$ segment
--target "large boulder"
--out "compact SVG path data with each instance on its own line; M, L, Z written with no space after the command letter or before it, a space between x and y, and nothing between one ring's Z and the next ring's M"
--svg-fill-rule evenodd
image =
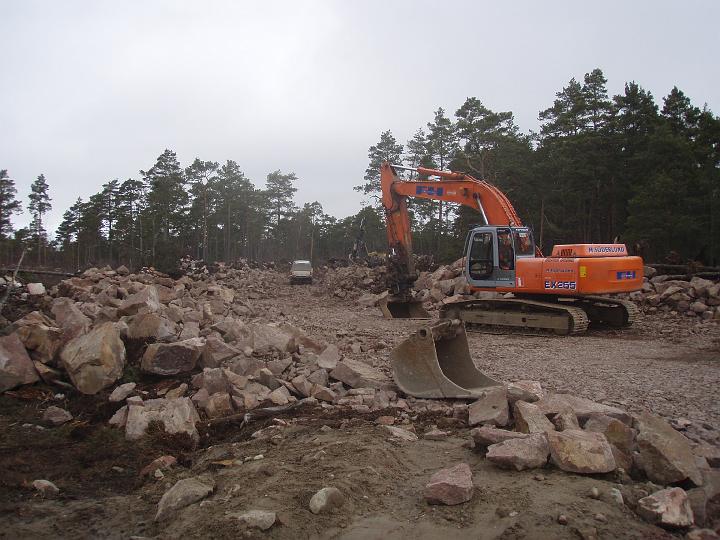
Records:
M585 424L584 430L602 433L610 443L622 451L627 454L631 454L635 446L636 430L616 419L605 415L592 415Z
M155 313L141 313L133 317L128 327L127 335L128 339L146 341L150 340L155 341L163 340L174 337L177 332L176 325L170 320Z
M376 369L360 361L347 358L342 361L337 363L336 367L330 373L330 377L344 383L352 388L369 387L380 388L389 382L387 378Z
M681 488L673 488L661 490L639 500L636 509L638 514L652 523L668 528L681 528L690 527L694 522L694 516L686 492Z
M226 343L221 339L215 336L208 336L202 355L201 360L202 367L207 368L216 368L222 365L223 362L241 354L240 351Z
M266 353L274 351L283 353L294 352L297 348L295 337L290 333L276 325L272 324L260 324L254 326L252 335L253 341L251 345L253 349L261 353Z
M333 344L329 344L317 357L317 361L318 367L330 371L335 369L341 358L340 352L337 346Z
M454 467L443 469L435 473L425 487L424 494L424 498L428 503L434 504L457 505L468 501L472 498L474 490L472 479L472 472L468 464L464 463L460 463Z
M512 438L496 444L489 446L486 458L496 465L502 468L514 469L518 471L533 468L543 467L546 463L550 452L547 437L545 433L536 433L522 438Z
M533 403L529 403L522 401L516 401L513 406L513 413L515 421L515 427L517 431L524 433L540 433L555 430L554 426L540 409Z
M173 516L176 511L205 498L213 492L215 488L214 480L209 477L195 477L180 480L173 485L168 491L164 493L158 505L158 509L155 517L155 521L160 521L165 520Z
M30 384L38 381L39 377L34 365L23 344L16 333L6 336L0 337L0 393L24 384Z
M149 285L143 289L125 299L119 306L118 311L119 315L134 315L141 312L156 312L161 309L161 305L157 289L153 286Z
M470 431L470 435L477 446L484 447L501 443L507 440L525 438L529 436L529 434L495 428L490 426L481 426Z
M468 421L470 426L482 424L491 424L497 426L506 426L509 422L509 409L506 389L503 385L483 389L479 394L479 398L468 406Z
M570 472L586 474L604 473L611 472L617 467L610 444L602 434L577 430L568 430L560 432L552 431L546 432L550 448L551 461L561 469Z
M106 387L111 385L123 375L126 359L126 351L118 330L112 323L105 323L87 333L74 338L65 346L60 355L61 361L75 387L84 394L94 394Z
M637 439L639 454L637 461L639 466L651 481L663 485L681 482L689 480L697 486L703 485L702 475L696 463L689 440L673 428L661 418L644 412L638 418L636 424L638 431Z
M139 439L145 434L150 422L158 422L162 424L164 431L171 434L184 433L190 436L196 443L199 439L199 434L195 425L200 419L193 403L189 398L182 397L174 399L166 399L160 398L143 401L138 398L128 399L128 407L125 436L129 440Z
M53 300L51 311L58 325L63 331L65 340L69 340L79 336L87 332L91 325L91 321L77 306L71 298L61 297Z
M24 317L13 323L18 336L34 361L38 361L44 364L52 364L57 354L63 343L63 334L61 330L57 328L53 321L39 311L34 311Z
M149 345L143 355L141 362L141 368L144 372L168 376L191 371L195 368L204 348L205 342L204 338L192 338L186 340L168 344L162 343L157 343Z

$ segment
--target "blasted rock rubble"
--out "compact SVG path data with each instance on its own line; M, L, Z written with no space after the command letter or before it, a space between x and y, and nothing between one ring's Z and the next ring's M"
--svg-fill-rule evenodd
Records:
M153 270L132 274L125 268L90 269L81 276L67 279L47 291L36 286L27 288L39 309L13 322L11 334L0 338L0 392L39 381L88 395L101 395L118 406L107 424L123 431L128 441L142 438L152 422L171 434L185 434L198 443L203 424L264 411L266 415L294 406L359 415L383 411L378 421L399 444L414 444L418 439L443 440L450 434L435 426L420 435L412 423L418 414L435 414L446 427L469 429L468 445L501 469L521 470L554 468L576 474L610 475L618 481L617 498L647 521L672 531L685 531L708 524L707 506L720 495L720 453L715 432L706 440L685 438L681 427L649 413L637 414L573 395L546 392L538 381L514 381L487 391L478 401L422 400L402 395L393 383L387 366L372 365L356 358L365 348L353 340L333 343L308 335L298 326L266 319L269 314L256 312L253 301L266 298L287 279L282 273L248 267L219 267L216 272L194 271L176 280ZM720 284L697 278L684 282L656 276L645 280L643 291L628 295L650 313L661 311L696 317L706 321L720 318ZM350 267L324 270L325 288L335 297L374 307L382 297L384 268ZM423 497L432 504L461 504L473 498L472 470L462 462L451 469L437 470L428 481ZM459 262L420 274L418 297L433 307L468 297ZM188 477L179 480L161 497L155 520L166 520L184 507L213 496L213 478ZM334 512L346 497L330 485L314 495L309 506L313 513ZM236 518L248 527L266 530L277 526L275 514L251 509ZM252 434L254 439L274 441L293 421L278 420ZM173 456L162 456L146 466L142 474L159 478L176 463ZM72 421L72 415L52 405L44 412L48 425L57 426ZM129 374L150 385L124 382ZM631 491L634 482L643 482L642 489Z

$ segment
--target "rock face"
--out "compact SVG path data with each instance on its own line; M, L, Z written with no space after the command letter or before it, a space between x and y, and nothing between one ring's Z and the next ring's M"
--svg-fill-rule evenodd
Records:
M612 472L617 466L609 443L602 434L577 430L568 430L560 432L548 432L547 436L550 448L551 461L561 469L570 472L588 474Z
M195 424L200 420L192 401L188 398L164 399L151 399L151 400L128 403L128 410L125 428L126 439L131 440L138 439L144 435L150 422L160 422L168 434L185 433L195 440L200 440ZM131 398L134 400L139 398Z
M525 433L540 433L550 431L554 431L554 425L549 421L545 415L536 405L522 401L516 401L513 407L515 422L515 426L518 431Z
M309 503L309 508L313 514L327 513L344 505L345 498L341 491L334 487L327 487L321 489L313 495Z
M482 391L480 397L468 407L468 419L470 427L480 424L492 424L496 426L506 426L509 422L509 409L506 390L505 386L489 387Z
M76 388L84 394L94 394L118 380L122 376L126 358L125 348L117 328L111 323L106 323L85 334L75 338L66 345L60 355L62 363Z
M215 487L214 482L211 478L206 478L196 477L180 480L164 494L160 500L155 518L156 521L164 520L170 517L178 510L196 502L208 496L213 492Z
M514 469L518 471L534 468L543 467L547 462L548 456L550 452L547 437L545 433L536 433L523 438L519 438L509 439L503 442L489 446L486 458L498 466L503 468Z
M23 344L15 332L7 336L0 337L0 393L21 385L33 383L39 380L38 374Z
M650 480L656 483L664 485L690 480L697 486L702 485L702 475L698 468L688 439L674 429L661 418L645 413L637 419L638 434L637 439L639 453L638 464Z
M430 479L429 483L425 486L424 495L425 500L430 504L434 504L457 505L468 501L473 497L474 487L472 481L472 472L468 464L461 463L451 468L443 469L435 473Z
M652 494L639 500L637 506L637 513L650 522L668 528L682 528L691 526L694 522L694 517L686 492L682 489L677 487L659 491Z
M573 411L582 424L588 417L594 414L603 414L617 419L626 424L631 424L632 418L630 414L618 408L594 402L588 399L568 394L548 394L534 404L546 415L553 415L568 411Z
M146 372L161 375L175 375L181 373L192 371L196 366L197 362L201 355L204 347L205 342L203 338L193 338L169 344L152 344L148 346L142 358L141 365L141 369Z

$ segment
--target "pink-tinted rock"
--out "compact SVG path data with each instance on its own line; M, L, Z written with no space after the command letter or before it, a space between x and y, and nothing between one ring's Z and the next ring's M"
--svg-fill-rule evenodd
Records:
M638 417L637 426L639 432L637 438L639 454L637 461L639 466L651 481L663 485L681 482L688 479L697 486L702 485L702 476L698 468L690 445L690 441L661 418L648 413L644 413Z
M471 429L470 434L476 445L481 447L485 447L506 441L506 440L524 438L528 437L529 434L495 428L490 426L480 426L482 427Z
M424 494L425 499L428 503L434 504L457 505L468 501L472 498L474 490L472 479L472 471L467 463L461 463L453 467L444 469L435 473L425 487Z
M192 371L195 367L202 353L205 341L201 338L192 338L187 340L167 344L163 343L156 343L148 346L142 358L141 365L141 369L146 372L161 375L175 375L186 372Z
M610 445L607 440L602 434L577 430L568 430L560 432L552 431L546 433L550 447L551 461L561 469L570 472L586 474L605 473L613 471L616 467L616 463Z
M691 526L694 522L694 516L686 493L682 488L676 487L656 492L647 497L642 498L638 502L636 512L645 519L660 526L670 528L683 528Z
M516 430L525 433L540 433L550 431L554 431L554 425L550 422L542 411L536 405L522 401L516 401L513 406L513 413L515 420L515 426Z
M39 377L34 365L23 344L15 332L7 336L0 337L0 393L24 384L30 384L38 381Z
M484 389L480 393L480 397L468 406L468 420L471 427L479 424L491 424L497 426L506 426L509 422L509 410L506 392L506 388L502 386L497 386Z
M486 458L496 465L503 468L514 469L518 471L527 469L543 467L547 462L549 452L549 447L547 437L545 433L535 433L526 437L509 439L503 442L489 446Z

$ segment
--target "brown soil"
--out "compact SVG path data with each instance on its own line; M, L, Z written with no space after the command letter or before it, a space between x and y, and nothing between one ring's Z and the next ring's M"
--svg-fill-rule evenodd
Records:
M548 469L520 473L498 470L466 445L468 428L450 427L451 437L442 441L396 442L373 420L384 413L356 414L334 410L299 408L283 416L289 426L273 428L273 419L264 419L245 427L236 423L200 426L200 448L192 450L189 441L155 431L141 442L126 442L120 433L103 426L118 406L106 403L106 395L56 401L56 389L32 386L0 397L0 538L126 538L133 536L168 538L416 538L576 538L596 533L601 538L670 538L671 534L645 523L626 506L618 506L607 496L610 488L619 486L627 493L633 486L619 484L613 475L589 477ZM593 329L583 338L470 333L470 349L477 363L487 374L502 380L535 379L551 390L566 391L636 411L647 408L670 419L687 418L699 434L712 438L720 427L720 325L696 323L684 318L642 317L634 328L621 332ZM385 321L375 309L358 307L354 302L331 297L319 285L278 287L275 297L256 301L254 307L269 320L285 320L316 336L345 346L358 341L365 351L345 355L365 359L386 370L389 349L420 324L416 321ZM423 486L434 471L465 460L474 471L475 495L470 502L456 507L428 506L422 499ZM172 520L158 525L153 520L161 495L180 478L210 474L217 484L213 496L180 511ZM307 508L312 493L325 486L336 486L346 494L346 504L333 514L314 516ZM245 531L231 514L253 509L277 511L279 522L267 532ZM77 419L62 428L38 430L43 409L52 404L67 407ZM139 470L163 453L177 456L179 464L162 479L140 479ZM43 500L28 485L37 478L52 480L62 490L58 498ZM421 437L431 424L448 424L428 413L409 418L409 424ZM249 436L262 427L273 439L254 439ZM593 486L603 494L598 501L587 496ZM567 515L568 525L556 523L560 513ZM262 459L243 462L244 458L260 455Z

